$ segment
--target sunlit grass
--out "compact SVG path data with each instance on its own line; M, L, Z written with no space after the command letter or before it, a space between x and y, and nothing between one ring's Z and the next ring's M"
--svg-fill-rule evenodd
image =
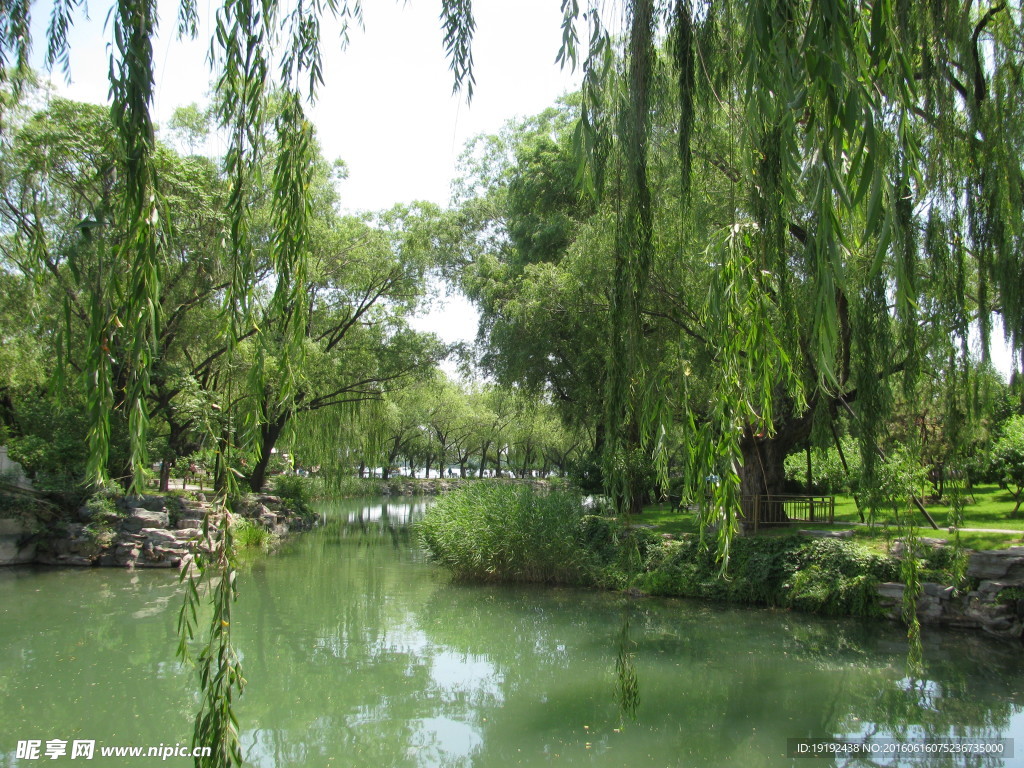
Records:
M1024 545L1024 517L1009 517L1015 503L1010 494L994 485L975 486L973 495L965 508L962 528L997 529L1016 531L1020 533L978 532L960 530L960 540L965 547L977 550L997 549ZM803 527L819 530L852 530L855 539L879 551L885 551L892 540L900 536L891 514L881 513L876 515L873 526L857 525L861 520L855 499L848 495L835 496L835 525L829 526L816 525ZM643 514L634 519L634 523L654 526L656 531L676 535L699 532L696 513L663 503L645 507ZM916 528L918 536L952 541L954 534L949 531L951 509L947 503L932 501L926 507L939 526L939 531L932 528L918 511L919 524ZM766 537L786 535L802 527L797 523L790 526L764 530L757 534Z

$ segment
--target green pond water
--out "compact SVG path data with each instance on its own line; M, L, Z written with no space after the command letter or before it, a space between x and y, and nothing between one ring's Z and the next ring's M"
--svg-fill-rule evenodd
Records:
M324 505L325 526L289 541L277 555L254 559L241 574L234 632L248 684L238 709L247 764L264 768L283 766L597 766L954 765L1024 765L1024 656L1020 647L968 634L926 631L924 676L908 676L904 632L891 624L827 619L780 611L729 608L679 600L636 599L571 589L458 585L425 560L404 522L422 511L424 501L374 501ZM176 574L164 571L0 568L0 766L59 765L190 765L188 758L101 758L99 747L188 744L195 706L194 675L174 659L180 590ZM788 739L866 735L927 739L946 737L1018 740L1013 758L895 760L877 754L871 763L787 758ZM95 740L94 760L17 758L19 740ZM634 674L639 697L634 719L621 705L622 682Z

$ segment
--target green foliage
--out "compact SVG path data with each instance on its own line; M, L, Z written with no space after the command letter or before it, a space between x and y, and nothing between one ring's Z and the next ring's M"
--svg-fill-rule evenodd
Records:
M102 491L93 494L86 501L84 505L91 520L100 521L104 520L108 522L119 517L123 516L123 512L118 508L116 501L118 497L114 494Z
M15 429L11 430L7 443L10 457L20 464L37 490L55 491L76 495L83 492L86 475L87 454L86 439L88 428L87 416L77 398L41 395L36 392L13 397ZM117 467L110 473L119 475L127 460L127 446L123 443L108 456L112 467ZM116 436L124 437L124 422L116 418L112 420Z
M738 538L733 542L727 579L719 578L719 566L713 553L701 548L695 537L667 543L652 550L636 583L641 588L655 594L710 598L718 600L785 607L836 615L874 615L878 608L875 586L880 582L893 580L898 575L895 560L879 555L858 544L837 540L785 536Z
M579 494L563 491L539 493L526 486L485 482L476 482L444 495L434 503L418 526L418 535L433 559L451 571L457 578L480 581L508 581L566 583L586 583L595 559L594 554L579 544L584 530L592 530Z
M244 549L255 549L267 551L274 538L273 533L249 518L242 517L237 519L234 525L234 542L237 547Z
M1010 515L1014 515L1019 511L1024 500L1024 416L1016 415L1006 420L1002 426L1002 435L993 443L991 456L992 468L1001 485L1010 491L1016 501L1016 505Z
M317 489L314 481L309 478L296 475L283 474L274 476L271 483L273 493L281 498L294 513L308 519L316 516L311 505L317 497L316 493Z
M874 510L885 509L898 513L908 506L910 498L919 494L926 481L927 471L910 451L902 446L896 446L884 460L875 464L873 479L864 482L862 502Z
M936 547L929 547L919 552L920 566L919 576L922 582L931 582L959 586L964 577L968 558L968 554L964 548L950 545Z
M847 463L845 468L838 450L833 446L812 449L812 470L813 488L807 491L831 494L857 492L860 478L860 455L855 441L849 438L843 438L843 455ZM785 461L785 469L787 481L804 486L806 485L806 455L802 450L788 456Z

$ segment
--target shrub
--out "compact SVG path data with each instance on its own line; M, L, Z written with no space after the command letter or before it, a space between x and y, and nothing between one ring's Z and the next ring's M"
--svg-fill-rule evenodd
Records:
M873 552L857 542L832 539L810 539L804 536L742 537L733 540L727 576L723 578L714 550L702 547L696 535L666 542L655 532L642 528L627 528L611 516L588 514L577 495L560 492L540 494L527 487L481 482L444 495L431 507L418 527L419 538L435 560L453 572L457 578L480 581L524 581L584 584L617 589L636 588L655 595L689 597L783 607L837 615L878 615L880 608L876 584L899 578L897 560ZM938 559L931 567L945 567Z
M115 494L105 491L101 491L92 495L85 501L84 506L88 512L88 516L90 520L101 521L110 521L122 515L121 511L117 507Z
M274 537L270 531L250 519L239 517L234 524L234 540L236 548L245 549L260 549L266 551L269 547Z
M478 482L443 495L431 506L418 526L418 537L433 559L451 570L457 578L485 581L587 583L591 581L597 558L583 543L584 529L596 536L594 522L584 523L589 518L578 494L562 491L540 493L527 486Z
M719 566L712 552L700 548L696 537L652 548L637 585L646 590L659 595L699 597L736 602L797 608L802 610L835 614L871 615L877 612L878 601L874 586L897 577L897 565L892 559L875 554L856 543L826 539L809 539L799 536L742 538L734 540L727 579L719 578Z
M271 478L273 493L281 498L292 512L304 518L309 519L316 517L311 505L315 497L315 492L319 485L318 481L312 478L295 475L278 475Z

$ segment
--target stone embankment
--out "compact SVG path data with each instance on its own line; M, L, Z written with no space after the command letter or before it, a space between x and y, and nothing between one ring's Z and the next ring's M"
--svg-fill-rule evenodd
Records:
M221 521L219 515L201 493L195 500L157 496L120 500L113 510L98 514L84 506L78 511L77 520L59 521L46 530L36 531L37 525L27 518L0 518L0 565L31 563L68 566L102 566L140 568L162 568L181 567L189 561L193 553L207 546L202 537L203 520L209 518L211 529ZM250 518L278 536L310 527L308 520L288 512L280 497L266 495L251 498L228 514Z
M978 629L995 636L1011 639L1021 639L1024 634L1024 547L1012 547L1008 549L970 552L967 569L968 589L958 590L951 586L933 583L922 584L923 590L917 601L917 614L922 624L961 628ZM901 616L904 585L900 583L880 584L878 590L884 607L891 618L897 619Z

